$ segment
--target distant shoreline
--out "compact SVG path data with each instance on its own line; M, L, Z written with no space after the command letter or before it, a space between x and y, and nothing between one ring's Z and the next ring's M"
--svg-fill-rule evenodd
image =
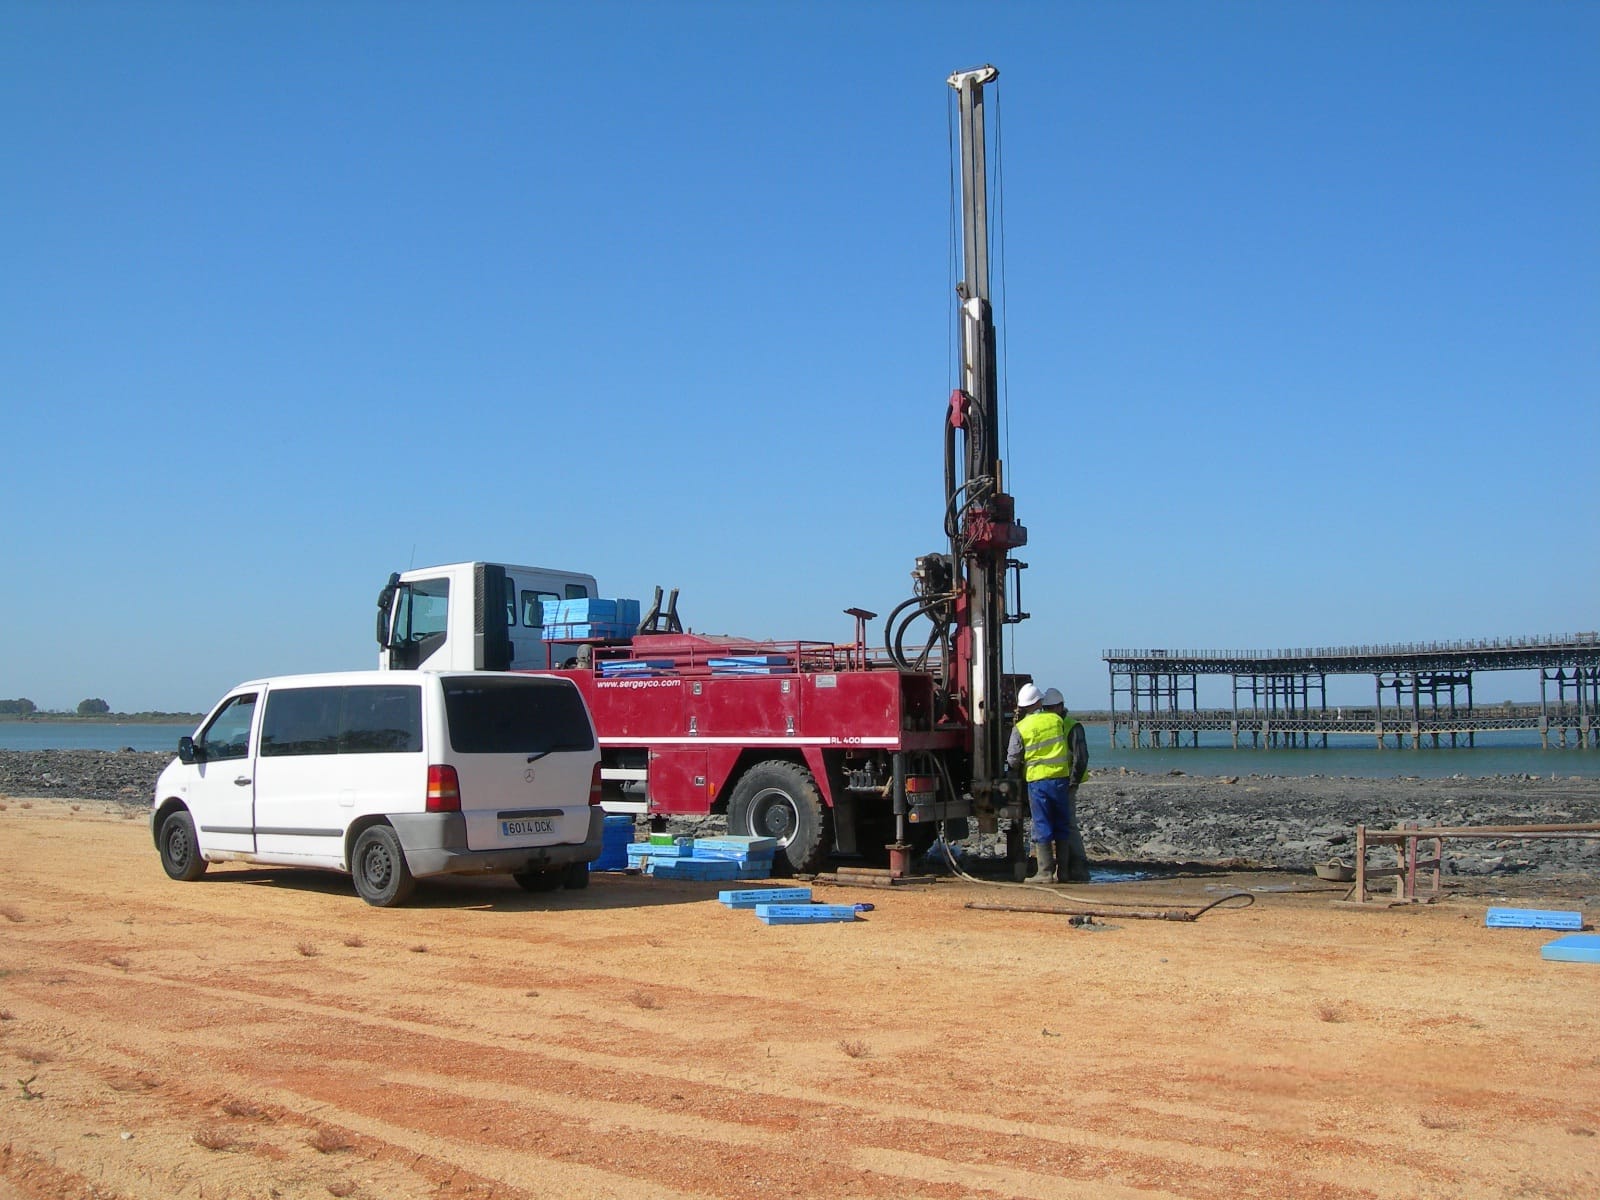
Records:
M156 725L192 725L198 722L204 714L182 713L155 713L78 715L61 713L36 713L31 715L6 714L0 715L0 723L36 725L125 725L143 724Z

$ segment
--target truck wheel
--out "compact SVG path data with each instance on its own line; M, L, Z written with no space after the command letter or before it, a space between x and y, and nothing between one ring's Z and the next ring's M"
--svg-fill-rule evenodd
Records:
M512 877L518 885L526 891L538 893L555 891L562 884L562 871L555 869L530 869L511 873Z
M171 879L183 881L193 881L199 879L207 869L207 865L198 848L196 833L192 819L186 809L179 809L168 815L160 827L159 850L162 866Z
M563 887L574 890L587 888L589 884L589 868L587 862L576 862L567 865L562 872L561 881Z
M368 827L357 838L352 855L351 868L356 891L365 902L376 907L391 907L403 903L414 891L415 881L406 862L398 837L392 827L381 824Z
M795 763L774 760L757 763L742 776L729 799L728 826L734 836L775 838L780 843L774 866L807 873L819 869L829 850L828 811L809 771Z

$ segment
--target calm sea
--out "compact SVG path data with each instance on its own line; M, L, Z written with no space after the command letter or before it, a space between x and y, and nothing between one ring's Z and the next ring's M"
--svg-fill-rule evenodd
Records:
M1290 776L1320 775L1366 778L1520 775L1600 777L1600 749L1540 749L1535 734L1480 734L1475 748L1374 749L1368 740L1330 738L1328 749L1233 750L1225 744L1206 745L1203 734L1201 748L1111 749L1106 726L1088 726L1091 760L1096 767L1121 766L1151 774L1180 770L1189 774L1223 776L1258 774ZM194 732L190 725L0 722L0 750L72 749L174 751L179 737Z

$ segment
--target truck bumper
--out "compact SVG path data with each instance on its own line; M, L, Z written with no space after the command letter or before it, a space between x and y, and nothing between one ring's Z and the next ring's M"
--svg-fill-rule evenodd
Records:
M399 838L410 872L417 877L450 874L475 874L506 873L556 868L597 859L603 849L604 811L598 807L590 809L588 833L585 842L480 851L468 849L464 818L458 813L390 815L389 820Z

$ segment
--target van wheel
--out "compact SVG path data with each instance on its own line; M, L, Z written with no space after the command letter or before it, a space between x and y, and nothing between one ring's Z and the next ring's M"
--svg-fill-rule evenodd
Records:
M403 903L414 892L415 880L406 863L398 837L391 826L379 824L365 829L357 838L352 855L351 869L356 891L365 902L376 907L390 907Z
M527 891L538 893L554 891L562 885L562 874L561 870L541 869L529 869L512 873L513 878L521 888Z
M575 890L587 888L589 884L589 870L587 862L575 862L567 865L562 872L562 886L570 890Z
M774 838L780 843L774 866L804 873L819 869L829 850L828 811L809 771L796 763L771 759L752 766L736 784L728 804L728 829L735 836Z
M168 815L160 827L159 849L162 866L171 879L183 881L195 881L206 872L207 864L198 849L196 833L192 819L186 810L180 809Z

